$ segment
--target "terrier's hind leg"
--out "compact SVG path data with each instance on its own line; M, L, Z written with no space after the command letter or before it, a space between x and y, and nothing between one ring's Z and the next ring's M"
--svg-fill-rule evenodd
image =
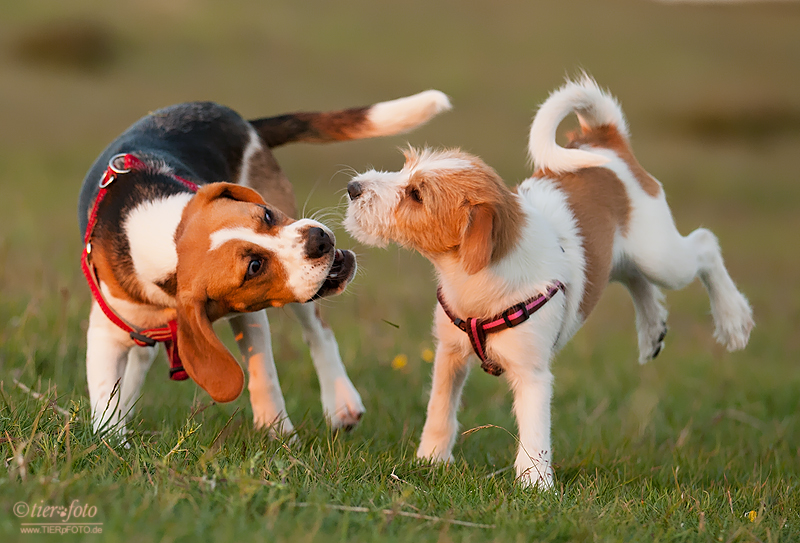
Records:
M635 307L639 350L639 363L643 364L657 356L663 350L665 337L668 329L666 323L667 311L663 305L663 295L659 289L638 272L633 272L620 280L626 286L630 293Z
M751 307L742 293L738 291L726 269L716 237L710 230L699 228L684 238L673 229L658 239L651 239L644 259L635 257L638 266L649 280L666 288L675 289L683 288L696 277L700 278L709 295L712 313L715 324L715 339L730 351L738 350L745 347L754 324Z
M709 295L715 326L715 339L730 351L743 349L747 344L750 333L754 325L752 310L745 296L737 289L724 264L717 238L708 230L702 228L694 231L687 237L695 247L698 254L699 268L698 275Z

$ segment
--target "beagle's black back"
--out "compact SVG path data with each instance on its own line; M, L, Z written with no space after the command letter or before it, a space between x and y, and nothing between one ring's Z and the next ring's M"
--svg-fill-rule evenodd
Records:
M78 213L81 236L85 233L89 213L99 190L99 183L111 158L120 153L132 153L149 167L144 171L130 173L121 178L123 187L116 187L112 206L102 214L111 217L123 217L127 208L145 199L169 195L189 189L174 180L168 172L199 184L222 181L235 182L246 146L250 140L251 125L231 109L211 102L195 102L171 106L157 111L137 121L107 147L96 160L85 177L79 199Z

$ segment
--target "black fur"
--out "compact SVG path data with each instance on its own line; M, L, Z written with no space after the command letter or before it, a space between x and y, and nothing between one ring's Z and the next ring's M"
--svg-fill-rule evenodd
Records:
M107 147L94 163L85 177L79 198L78 215L81 237L85 233L89 213L99 191L98 184L112 156L130 152L150 167L151 174L166 166L176 175L199 184L223 181L236 182L241 166L244 151L250 139L250 131L255 130L265 148L271 148L294 141L323 142L353 139L353 130L359 128L365 123L370 106L329 112L296 113L247 121L232 109L210 102L191 102L163 108L137 121ZM149 195L136 192L125 197L119 187L114 187L114 200L122 196L125 202L116 204L119 215L107 213L105 208L112 209L105 201L101 207L102 217L121 224L127 211ZM275 176L283 175L273 156L268 151L261 158L262 175ZM151 189L168 191L164 195L187 189L172 181L167 187ZM150 185L161 185L169 176L154 176ZM122 184L130 184L121 175Z
M188 190L169 176L155 173L166 166L177 175L199 184L223 181L235 181L249 137L250 125L233 110L210 102L196 102L171 106L157 111L141 119L130 127L107 147L94 163L85 177L79 200L78 213L81 237L85 234L89 213L99 190L99 182L112 156L122 153L131 153L149 166L147 171L121 175L99 210L99 223L104 223L102 228L113 229L121 225L127 212L141 201Z

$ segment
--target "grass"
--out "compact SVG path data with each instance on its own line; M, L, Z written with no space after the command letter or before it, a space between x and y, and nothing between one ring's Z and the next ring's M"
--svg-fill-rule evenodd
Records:
M800 338L800 257L794 239L800 226L797 154L800 136L799 6L791 4L700 7L629 1L503 6L477 2L337 3L179 2L136 1L112 6L85 0L67 3L38 0L7 5L0 26L0 446L0 537L5 541L30 541L13 510L15 503L94 506L106 541L250 540L301 541L795 541L800 539ZM407 137L324 146L298 145L277 151L307 215L319 212L337 227L347 168L396 168L403 143L459 146L481 155L512 184L526 177L525 137L532 110L566 74L585 67L620 98L629 120L638 159L664 183L681 231L706 226L718 233L731 274L754 305L757 325L747 350L729 355L713 343L707 298L699 283L669 295L670 331L665 352L654 363L638 367L632 305L621 287L612 285L586 325L554 363L553 444L559 490L546 495L523 490L513 482L514 426L506 384L476 370L467 385L460 418L463 429L452 466L429 466L415 461L430 380L423 352L434 347L429 331L435 288L430 264L408 252L360 248L338 227L340 244L358 251L361 273L346 294L325 301L323 311L337 333L343 358L368 410L360 427L348 434L331 435L322 418L318 386L299 328L288 311L270 313L276 360L297 440L281 444L253 430L247 395L228 405L214 405L193 383L170 383L163 358L150 370L127 450L91 434L84 365L88 293L77 266L80 243L74 212L80 181L98 152L125 127L151 109L191 99L214 99L251 116L370 103L434 87L449 93L457 109ZM217 328L231 346L230 332Z

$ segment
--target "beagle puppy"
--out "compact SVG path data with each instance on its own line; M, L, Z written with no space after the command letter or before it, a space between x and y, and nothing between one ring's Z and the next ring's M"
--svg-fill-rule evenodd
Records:
M429 405L417 457L448 462L457 436L457 408L469 369L468 358L476 353L486 371L494 375L504 374L514 395L513 409L519 426L519 446L515 464L517 477L523 484L549 488L553 485L551 438L552 358L577 331L596 305L608 281L619 281L627 287L634 302L641 364L657 356L663 347L667 314L659 288L680 289L698 277L709 293L717 341L732 351L746 347L753 324L751 308L728 274L715 235L702 227L684 237L677 230L661 184L641 167L631 151L627 126L619 104L587 76L552 93L537 112L530 131L529 153L537 169L533 175L511 191L494 170L476 157L457 150L406 152L406 163L399 172L366 171L348 183L350 202L345 221L346 229L363 244L382 245L392 241L420 252L434 264L439 282L439 303L435 310L434 334L438 340ZM568 114L575 112L581 128L570 136L566 149L555 143L557 127Z
M265 308L290 304L301 325L319 378L324 413L334 429L354 427L365 411L361 398L348 377L331 329L323 322L312 300L342 292L356 270L354 253L335 249L334 235L327 227L311 219L292 220L297 213L292 187L270 150L288 142L328 142L390 135L410 130L450 107L446 95L432 90L367 107L320 113L298 113L246 121L230 108L208 102L187 103L160 109L136 122L106 148L86 175L80 195L78 213L81 232L85 239L84 269L94 294L87 336L87 378L95 431L113 430L121 434L157 351L156 341L166 341L177 379L187 374L217 402L235 400L245 386L241 367L213 332L212 321L228 318L249 375L248 385L255 426L285 435L293 431L277 376ZM160 325L166 336L151 333Z

